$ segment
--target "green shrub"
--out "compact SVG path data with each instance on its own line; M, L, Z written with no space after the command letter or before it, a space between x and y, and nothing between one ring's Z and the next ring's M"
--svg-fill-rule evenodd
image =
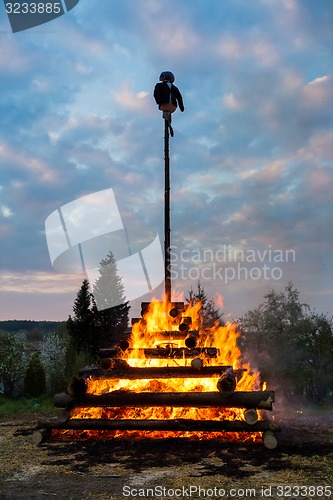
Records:
M24 382L24 394L35 397L41 396L46 393L46 377L45 370L38 353L34 353L30 361L28 368L25 375Z

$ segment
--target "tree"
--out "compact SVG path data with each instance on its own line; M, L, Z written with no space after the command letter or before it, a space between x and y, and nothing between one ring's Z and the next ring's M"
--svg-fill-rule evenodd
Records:
M34 353L31 358L24 379L24 393L29 396L38 397L43 395L46 391L46 379L45 370L40 357L39 353Z
M44 341L41 347L41 357L46 370L46 386L48 394L53 395L59 391L63 390L66 386L66 355L68 347L68 343L63 334L54 332L44 337Z
M88 279L84 279L73 305L74 317L69 316L66 325L68 333L73 338L73 346L77 352L85 351L89 353L95 353L95 321L94 316L96 312L96 305L93 297L90 291Z
M262 378L272 385L276 385L282 388L287 397L295 396L304 397L313 401L320 402L327 396L332 388L333 344L332 321L311 311L308 305L300 302L299 291L295 289L292 283L288 283L283 292L278 293L273 290L266 294L264 303L257 308L246 313L239 321L241 333L240 341L241 347L260 371Z
M122 281L117 272L116 262L111 251L106 258L101 261L99 271L100 275L93 287L93 294L98 308L95 312L96 322L99 332L99 342L100 346L105 346L118 343L127 328L128 323L129 307L128 302L125 302L124 287Z
M197 290L195 293L192 288L189 292L189 296L186 300L187 303L193 305L199 302L201 302L200 314L202 318L202 328L209 328L213 326L217 323L220 325L225 324L222 320L223 313L220 313L217 307L216 307L213 299L208 299L208 298L203 287L201 285L199 280L197 286Z
M77 352L86 351L89 355L91 361L95 359L98 350L102 347L113 345L119 341L128 325L128 315L130 307L125 301L123 284L117 273L116 263L111 252L101 262L99 271L100 275L93 287L93 294L91 293L88 280L84 280L75 300L73 308L74 318L70 316L66 323L68 334L72 337Z
M311 313L303 323L303 327L299 332L297 343L297 348L300 353L300 359L301 373L304 373L304 392L309 399L314 401L319 404L322 404L330 391L333 392L333 342L332 319L328 320L325 316L321 314Z
M0 332L0 380L2 380L4 384L4 394L9 397L14 396L19 389L27 364L27 357L24 348L24 343L12 334L5 332Z

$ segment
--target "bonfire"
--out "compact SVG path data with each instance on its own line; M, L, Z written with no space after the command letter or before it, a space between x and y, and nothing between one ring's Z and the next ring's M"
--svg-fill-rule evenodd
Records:
M267 411L271 411L275 392L266 389L261 382L259 373L243 362L242 355L237 343L240 333L235 323L217 324L210 328L204 328L201 313L201 302L186 305L182 302L153 301L149 303L142 303L142 318L132 320L131 335L112 348L99 350L99 366L83 370L69 380L67 393L57 394L54 399L55 406L65 408L67 412L65 420L46 426L41 423L33 438L38 443L51 436L55 438L70 436L99 438L149 437L153 439L178 436L195 439L229 439L243 441L257 441L262 439L266 447L275 448L277 444L276 433L279 429L279 425L267 418Z

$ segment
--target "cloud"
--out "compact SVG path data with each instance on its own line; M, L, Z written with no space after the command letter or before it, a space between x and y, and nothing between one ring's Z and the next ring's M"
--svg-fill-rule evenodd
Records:
M60 295L64 293L73 292L73 287L79 287L85 275L72 274L74 275L51 272L38 272L26 271L18 274L5 271L2 274L2 278L0 286L0 292L16 293L19 291L20 294L31 294L44 295L42 294Z
M49 301L44 314L52 315L52 296L57 304L57 314L61 317L60 306L69 310L80 281L71 276L53 279L44 232L44 221L57 208L78 198L110 187L114 190L121 213L128 224L143 224L162 235L164 180L163 121L151 94L162 69L172 69L185 100L185 112L173 114L175 137L170 141L172 242L180 248L216 248L225 243L246 247L297 248L297 262L284 270L284 280L293 277L316 302L318 309L327 308L332 267L328 257L332 253L331 206L333 123L332 113L333 89L330 63L333 49L328 2L261 0L257 2L201 0L160 2L145 0L144 9L139 1L103 2L82 2L69 14L54 21L46 33L44 26L22 36L14 36L2 21L0 102L2 107L2 136L0 142L1 182L0 222L2 266L12 288L4 289L3 294L15 294L21 287L26 301L43 289ZM245 307L260 297L268 282L236 281L223 287L225 308ZM187 289L192 283L179 281L173 284L176 290ZM31 317L42 314L31 298ZM23 301L18 298L17 310L29 314ZM207 283L206 288L218 291L219 282ZM325 273L321 269L320 258L326 261ZM326 292L318 296L323 282Z
M128 83L124 83L122 87L114 92L114 96L115 100L120 106L135 112L143 114L142 113L150 115L153 107L151 96L148 92L144 91L134 92L132 86Z

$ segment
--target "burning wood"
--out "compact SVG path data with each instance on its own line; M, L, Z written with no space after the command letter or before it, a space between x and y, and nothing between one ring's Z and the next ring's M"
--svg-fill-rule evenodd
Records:
M67 393L57 394L54 398L55 407L67 409L69 416L67 420L53 425L53 429L108 431L156 431L162 433L166 431L187 432L241 432L264 433L264 446L274 448L275 432L279 431L279 426L262 417L260 410L272 410L274 391L260 390L258 374L251 372L250 367L241 363L241 354L236 344L238 333L235 325L217 326L212 329L201 329L198 305L185 307L183 303L164 303L142 303L143 319L133 324L131 336L112 349L101 349L99 353L101 367L81 370L78 376L72 377L68 384ZM37 444L47 438L50 433L47 427L39 430L33 439Z
M261 421L251 425L241 421L229 421L207 420L203 421L186 419L164 420L160 419L150 420L116 419L118 420L102 419L74 419L67 422L61 422L57 423L51 422L41 422L36 425L40 427L34 434L33 438L35 443L38 444L42 442L50 436L50 428L60 430L79 430L77 431L90 430L99 431L106 430L113 431L118 430L129 431L133 430L146 431L165 431L188 432L264 432L268 445L272 447L274 433L281 430L279 424L267 421ZM49 428L44 426L48 424Z
M130 355L136 356L139 358L148 358L179 359L186 358L190 359L202 355L209 358L217 358L219 354L219 350L217 348L211 347L196 348L190 349L186 347L176 347L171 343L167 343L165 347L147 348L130 348L125 351ZM113 349L103 349L99 351L99 356L104 358L107 357L119 357L123 356L123 351L117 347Z
M101 369L86 369L79 372L84 381L89 377L96 379L100 378L115 379L126 379L130 380L170 378L206 378L221 375L229 370L233 367L216 365L214 366L203 366L201 358L194 358L189 366L148 367L140 368L129 366L126 362L126 366L117 366L113 359L107 358L101 359ZM232 372L239 381L246 369L240 369Z
M225 393L231 393L235 391L236 387L237 384L235 375L232 369L229 368L220 378L217 383L217 388L220 392Z
M236 408L255 408L268 410L272 410L272 404L274 401L274 391L236 392L230 394L224 394L220 392L181 392L177 393L171 392L140 392L142 393L115 391L107 394L96 395L86 394L84 397L72 396L66 393L58 394L54 397L54 406L61 408L84 407L151 407L156 406L160 407L164 406L177 407L192 407L203 408L207 407Z

